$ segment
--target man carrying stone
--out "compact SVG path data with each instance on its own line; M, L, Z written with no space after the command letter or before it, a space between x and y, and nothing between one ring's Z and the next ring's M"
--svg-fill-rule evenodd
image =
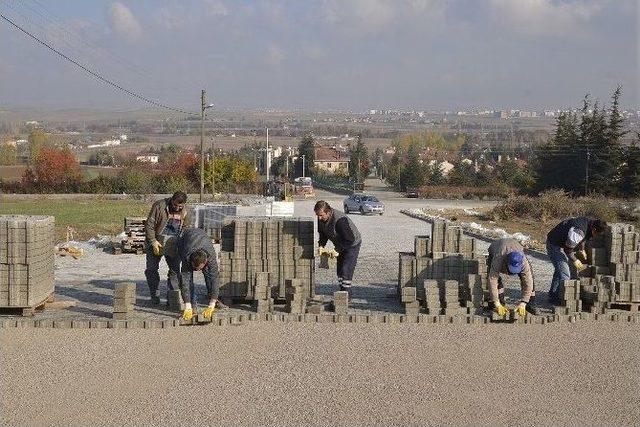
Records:
M563 281L577 278L579 272L585 268L586 259L585 244L592 238L605 231L607 227L607 223L601 220L585 217L576 217L566 219L554 227L547 235L546 247L548 256L554 267L554 273L549 293L549 299L552 304L559 305L561 301L560 296L560 285Z
M524 316L527 311L535 315L536 311L533 302L535 294L532 269L529 261L525 255L523 246L516 240L511 238L505 238L494 241L489 247L487 261L488 267L488 282L493 310L500 316L505 316L507 312L504 299L504 286L500 274L515 275L519 275L521 286L521 295L520 300L516 308L516 313L520 316Z
M319 201L315 204L314 211L318 219L319 244L318 253L322 253L326 244L329 240L333 243L335 250L339 253L337 259L337 274L341 292L346 290L351 298L351 292L352 280L358 257L361 245L361 235L352 220L342 212L330 207L328 203L324 201Z
M202 271L207 289L209 305L203 310L202 315L207 319L211 319L219 296L219 284L217 255L211 239L203 230L195 228L190 228L185 230L177 240L177 251L182 262L181 275L181 291L182 297L185 302L185 308L182 315L182 319L186 321L190 321L194 314L194 310L197 310L197 302L193 277L193 271Z
M153 204L146 221L145 231L146 235L145 243L146 261L145 275L150 292L152 304L157 305L161 302L157 291L160 283L159 270L159 264L163 254L169 269L167 285L168 290L179 289L179 280L180 262L175 251L169 250L176 242L172 242L181 232L185 225L186 212L184 208L188 197L183 191L178 191L168 198L159 200ZM169 304L169 299L167 295L167 304ZM166 245L168 250L164 250Z

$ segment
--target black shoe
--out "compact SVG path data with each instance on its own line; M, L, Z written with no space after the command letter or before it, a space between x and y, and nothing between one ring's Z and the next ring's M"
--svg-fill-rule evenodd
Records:
M525 307L527 312L533 315L537 315L538 313L537 307L530 302L531 303L527 303Z
M154 305L160 305L160 298L157 296L151 296L151 303Z

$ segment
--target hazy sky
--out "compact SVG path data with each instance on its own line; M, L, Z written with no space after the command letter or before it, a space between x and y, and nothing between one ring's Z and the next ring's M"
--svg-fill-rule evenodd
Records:
M577 106L587 91L606 103L618 83L624 86L623 104L634 108L640 105L639 74L639 0L295 0L289 1L173 0L102 1L94 0L0 0L1 13L79 62L130 89L167 104L197 110L200 89L206 89L213 103L222 108L263 107L319 109L418 108L529 108ZM146 106L90 77L0 19L0 106L125 108Z

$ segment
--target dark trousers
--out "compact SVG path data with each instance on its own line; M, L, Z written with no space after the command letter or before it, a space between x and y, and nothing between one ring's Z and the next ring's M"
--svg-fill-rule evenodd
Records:
M204 277L207 290L207 295L209 300L219 298L219 289L218 266L215 258L210 258L202 271ZM181 286L180 288L183 300L185 302L189 301L195 309L197 300L195 293L195 287L193 277L194 272L187 263L183 263L181 273Z
M349 282L352 280L356 265L361 245L359 244L353 247L345 248L341 249L337 258L337 274L338 278Z
M156 296L157 294L160 282L159 269L160 260L163 256L155 256L151 247L146 248L146 262L145 275L151 296ZM164 258L169 268L167 284L168 291L169 290L179 289L180 285L179 273L180 269L180 258L167 256L165 254Z

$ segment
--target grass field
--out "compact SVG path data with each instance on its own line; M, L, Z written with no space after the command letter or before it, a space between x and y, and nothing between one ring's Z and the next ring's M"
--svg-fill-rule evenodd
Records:
M67 227L71 225L76 231L75 240L85 240L100 234L114 235L123 231L123 219L127 216L147 216L151 203L132 200L106 200L97 198L90 200L54 200L45 198L37 200L0 200L0 214L50 215L55 217L56 231L56 238L60 241L65 239Z

